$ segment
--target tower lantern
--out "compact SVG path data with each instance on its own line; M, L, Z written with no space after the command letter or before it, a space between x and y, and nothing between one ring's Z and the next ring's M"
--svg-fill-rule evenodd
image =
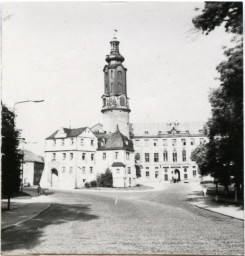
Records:
M103 68L104 76L104 94L102 95L102 99L103 103L102 110L104 122L103 123L104 130L109 133L110 132L115 132L118 126L121 132L129 138L129 114L130 110L128 101L127 92L126 73L127 69L122 65L124 58L119 51L119 42L114 35L114 39L110 42L111 46L110 54L106 55L106 59L105 59L108 64Z

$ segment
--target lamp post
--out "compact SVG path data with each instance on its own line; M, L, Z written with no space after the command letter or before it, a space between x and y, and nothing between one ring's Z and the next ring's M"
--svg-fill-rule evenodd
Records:
M44 100L26 100L24 101L20 101L15 103L14 106L14 112L15 114L16 106L17 104L28 103L28 102L37 103L44 102Z
M30 103L28 102L36 103L40 103L45 101L43 100L24 100L26 101L22 101L16 102L14 104L14 116L15 114L16 110L16 106L17 104ZM21 180L22 178L21 183L22 183L20 187L20 191L24 190L23 189L23 171L24 155L24 147L23 145L22 154L22 172L21 177L22 175ZM24 144L28 142L25 142L25 138L19 138L19 140L21 140Z

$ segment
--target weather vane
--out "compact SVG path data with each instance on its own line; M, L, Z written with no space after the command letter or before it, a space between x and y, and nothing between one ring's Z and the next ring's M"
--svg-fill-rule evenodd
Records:
M116 35L118 32L118 30L114 29L114 34L113 39L117 39Z

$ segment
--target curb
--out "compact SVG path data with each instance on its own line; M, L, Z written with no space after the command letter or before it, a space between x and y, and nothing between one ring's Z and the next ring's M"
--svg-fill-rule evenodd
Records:
M18 222L14 224L7 225L7 226L1 229L2 232L12 227L18 226L19 225L23 223L33 219L46 211L51 207L52 203L53 202L49 202L49 205L44 209L38 213L33 216L29 217L29 218Z
M244 221L244 219L243 219L229 215L223 213L217 212L208 208L205 208L198 205L194 202L193 203L194 207L196 207L200 209L204 210L218 214L228 217L242 221Z

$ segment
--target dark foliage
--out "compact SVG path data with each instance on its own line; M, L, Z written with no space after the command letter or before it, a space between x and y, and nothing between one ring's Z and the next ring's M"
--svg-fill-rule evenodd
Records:
M110 170L111 169L107 169L105 173L106 174L101 174L97 176L97 186L100 187L113 187L113 179L112 174Z
M232 48L225 50L224 55L226 56L226 60L220 63L216 68L219 73L220 87L212 91L209 98L211 104L212 116L208 121L206 125L206 134L210 140L206 145L198 147L192 154L192 159L196 161L202 174L210 174L218 179L220 183L227 187L230 181L230 177L234 177L233 181L239 188L241 183L243 186L243 94L243 41L241 36L243 24L242 13L242 2L206 2L201 14L192 20L196 28L200 29L207 34L213 30L219 25L224 24L226 31L235 34L234 41L236 45Z
M18 139L19 135L19 131L15 127L15 116L13 112L8 109L5 105L2 105L2 146L1 151L2 149L2 195L6 195L10 196L15 193L19 192L20 182L20 168L22 156L19 151L18 148L19 143Z
M97 182L98 181L94 180L90 182L90 187L97 187Z
M205 6L203 10L202 9L202 14L197 16L192 20L195 27L201 30L207 34L223 23L226 31L238 34L243 34L243 7L242 2L205 2Z
M90 188L90 183L87 182L84 184L85 188Z

